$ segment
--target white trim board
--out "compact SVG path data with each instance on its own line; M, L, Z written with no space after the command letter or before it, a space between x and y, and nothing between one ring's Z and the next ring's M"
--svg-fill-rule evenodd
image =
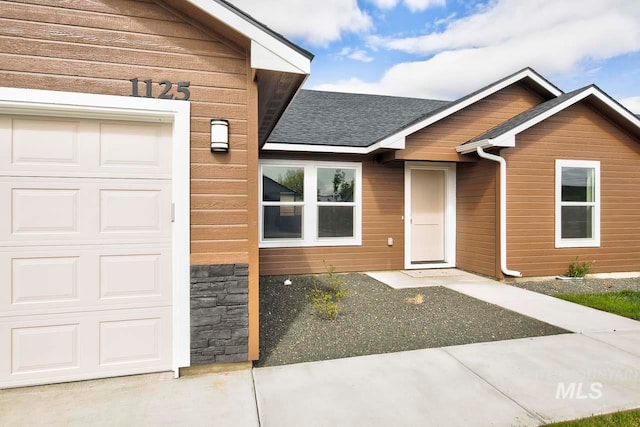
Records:
M405 269L420 269L451 268L455 267L456 261L456 163L440 163L409 161L405 161L405 185L404 197L405 201L404 218L404 263ZM445 262L439 263L412 264L411 259L411 169L436 170L443 170L445 173L445 183L446 187L445 192Z
M103 118L136 121L172 122L172 200L175 206L175 220L172 228L173 322L173 354L172 361L174 373L178 376L179 368L190 366L190 179L190 103L185 101L165 100L106 95L0 87L0 113L91 118Z
M226 6L214 0L186 0L186 2L225 24L251 40L251 67L253 68L301 74L310 74L311 68L311 60L259 26L243 17Z

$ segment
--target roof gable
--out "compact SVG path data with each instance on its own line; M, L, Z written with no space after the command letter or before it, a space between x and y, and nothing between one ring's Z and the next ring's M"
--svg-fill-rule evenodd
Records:
M348 144L333 145L331 140L313 143L284 140L284 134L279 134L279 140L274 139L278 134L277 129L262 149L269 150L300 151L315 152L332 152L362 154L367 154L382 148L393 149L404 149L406 145L406 137L467 107L511 85L521 82L526 82L538 92L546 97L556 97L564 93L531 68L526 68L482 88L453 102L422 100L432 103L430 108L395 126L388 126L385 131L369 135L372 139L367 143ZM318 112L324 117L328 114L328 107ZM299 122L297 132L305 128L305 123ZM354 96L371 97L375 95L360 95L348 94ZM359 132L364 131L354 125L351 129L355 129ZM384 98L407 99L412 98L382 97ZM361 109L361 105L355 105L353 109ZM286 123L286 115L281 121ZM346 97L347 94L339 94ZM379 120L385 120L384 116Z
M223 0L182 0L226 25L250 40L251 44L251 68L309 75L312 54L296 45L232 5Z
M458 152L463 154L475 152L478 147L515 147L515 136L520 133L575 104L591 98L599 102L602 107L608 110L629 126L627 127L640 137L640 119L600 89L595 85L591 85L559 96L530 109L456 148Z

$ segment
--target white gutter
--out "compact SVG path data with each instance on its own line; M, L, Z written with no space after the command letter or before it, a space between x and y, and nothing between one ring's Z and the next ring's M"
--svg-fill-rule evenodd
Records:
M502 273L508 276L518 277L522 277L522 273L520 272L508 269L507 264L507 240L506 207L506 162L503 157L491 154L485 152L480 145L476 149L477 154L482 158L497 162L499 163L500 167L500 251L500 264Z

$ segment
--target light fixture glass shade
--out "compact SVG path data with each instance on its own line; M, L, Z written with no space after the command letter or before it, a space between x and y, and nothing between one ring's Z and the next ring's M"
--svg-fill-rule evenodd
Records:
M227 120L219 119L212 119L211 122L211 152L224 152L228 151L229 147L229 131L228 126L229 124Z

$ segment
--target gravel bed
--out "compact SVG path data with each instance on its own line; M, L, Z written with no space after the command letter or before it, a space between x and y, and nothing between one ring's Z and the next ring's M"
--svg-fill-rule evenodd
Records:
M295 276L290 278L294 284L287 286L282 283L287 277L269 276L260 279L260 359L255 366L269 366L392 352L492 341L559 334L567 331L442 287L432 287L413 289L393 289L365 275L355 273L340 275L346 283L345 288L348 293L341 303L341 312L336 320L323 320L315 314L309 301L305 296L313 286L313 276ZM415 297L420 293L424 299L421 305L406 300Z
M555 279L547 280L519 282L509 282L510 285L521 288L548 295L563 294L587 294L616 292L624 290L629 290L640 291L640 278L614 279L603 279L588 278L584 279L560 280Z

